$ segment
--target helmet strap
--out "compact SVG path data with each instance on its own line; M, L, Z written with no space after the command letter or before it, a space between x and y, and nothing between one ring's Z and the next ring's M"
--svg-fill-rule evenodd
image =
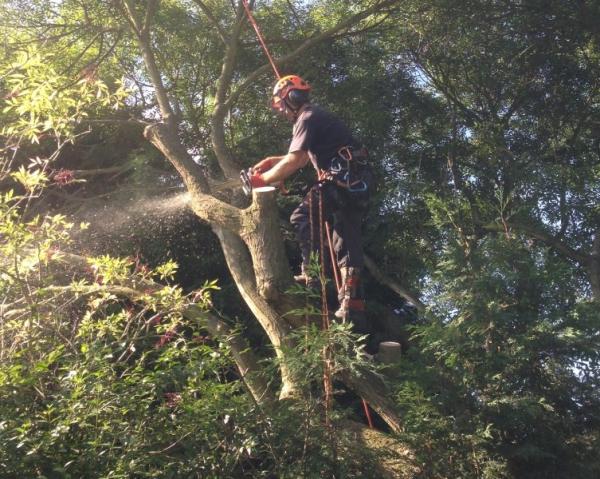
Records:
M298 118L299 113L300 108L301 110L302 104L300 107L296 107L289 101L287 97L283 100L283 102L286 110L290 111L293 115L294 116L294 120Z

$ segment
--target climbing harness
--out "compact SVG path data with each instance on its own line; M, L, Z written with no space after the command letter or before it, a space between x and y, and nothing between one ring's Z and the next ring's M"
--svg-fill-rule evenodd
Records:
M349 146L343 146L337 151L337 156L332 159L329 170L321 173L322 177L333 182L350 193L359 193L368 191L368 184L365 179L361 178L358 170L367 165L368 154L365 148L359 149L360 155L353 153L353 147Z

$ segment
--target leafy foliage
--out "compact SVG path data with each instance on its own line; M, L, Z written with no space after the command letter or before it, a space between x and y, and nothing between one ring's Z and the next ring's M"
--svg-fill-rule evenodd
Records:
M19 136L38 143L40 137L51 132L58 138L73 139L76 125L96 109L110 107L117 108L129 93L119 85L114 93L109 92L109 87L90 73L86 76L77 80L58 74L53 66L52 54L44 55L31 49L25 52L17 54L14 62L6 65L0 73L4 78L4 86L9 92L5 97L5 105L2 113L13 116L0 133L6 136Z

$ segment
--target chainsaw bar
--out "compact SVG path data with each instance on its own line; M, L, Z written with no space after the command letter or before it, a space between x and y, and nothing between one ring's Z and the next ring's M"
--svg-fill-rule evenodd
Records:
M247 196L251 196L252 194L252 187L250 179L251 168L246 170L241 170L240 173L240 179L242 184L242 188L244 192Z

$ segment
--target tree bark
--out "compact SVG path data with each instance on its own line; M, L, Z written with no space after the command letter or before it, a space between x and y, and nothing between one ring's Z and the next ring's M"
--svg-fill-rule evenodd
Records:
M256 287L251 258L241 238L222 228L212 227L220 241L228 267L242 297L266 333L276 353L281 371L282 387L280 398L296 396L301 392L293 375L286 362L284 348L293 346L289 338L290 327L281 317L266 301L263 297L258 294Z
M247 386L257 404L265 406L270 406L274 401L275 396L264 376L261 375L261 368L256 357L252 352L247 342L237 333L232 331L227 324L215 316L203 310L196 305L191 305L183 312L184 316L194 319L200 319L211 335L221 340L229 346L234 360L238 368L241 378Z
M276 301L292 285L292 277L285 252L280 230L275 188L271 187L253 190L253 204L247 211L247 215L243 230L241 234L250 251L259 294L268 301Z

